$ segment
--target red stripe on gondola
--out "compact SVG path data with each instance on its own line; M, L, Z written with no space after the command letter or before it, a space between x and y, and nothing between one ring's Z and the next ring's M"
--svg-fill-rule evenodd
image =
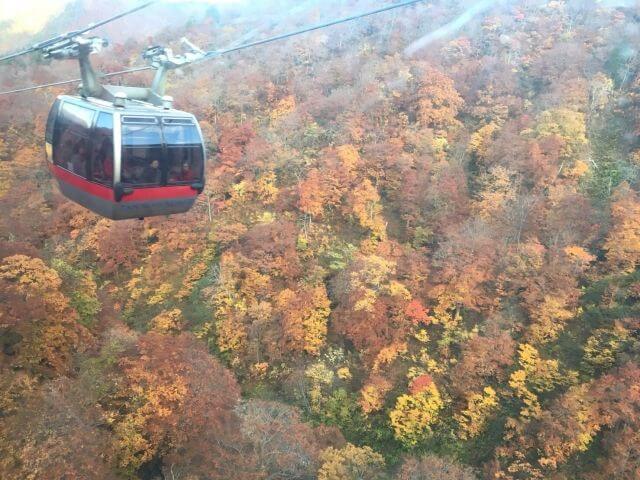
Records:
M180 186L148 187L134 189L133 193L123 197L121 202L134 202L193 197L197 195L196 191L188 185L182 185ZM56 165L50 163L50 168L55 177L91 195L110 201L115 201L114 198L113 190L103 185L91 182Z
M157 200L177 198L195 197L198 193L188 185L184 185L182 186L171 186L157 187L135 188L132 194L127 195L122 198L122 202L133 202Z
M89 181L54 164L50 164L50 168L54 176L59 180L69 184L91 195L110 201L114 201L114 197L113 190L105 186Z

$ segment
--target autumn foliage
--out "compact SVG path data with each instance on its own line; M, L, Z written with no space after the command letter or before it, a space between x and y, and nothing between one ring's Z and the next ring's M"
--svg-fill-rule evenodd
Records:
M640 58L630 46L640 44L636 6L568 1L471 3L435 0L218 58L170 75L167 93L198 118L207 146L206 185L192 210L183 215L116 222L103 219L64 198L47 172L42 142L48 107L56 94L73 92L65 85L0 100L0 479L340 480L350 479L443 480L600 480L640 478L640 142ZM107 72L134 66L147 44L167 44L177 51L182 35L201 46L247 41L378 6L372 1L285 2L280 16L260 1L248 9L172 3L148 7L153 22L126 17L113 24L112 47L93 57L97 69ZM130 4L77 1L32 39L6 28L0 32L0 52L33 43L53 32L70 31ZM35 56L0 64L0 91L77 77L73 62L45 62ZM149 83L144 71L126 78L135 86Z

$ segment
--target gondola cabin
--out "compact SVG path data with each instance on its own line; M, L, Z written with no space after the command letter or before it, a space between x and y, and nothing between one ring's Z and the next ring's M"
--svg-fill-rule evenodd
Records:
M168 99L162 107L118 96L113 103L97 99L63 95L58 97L50 112L46 128L46 152L51 172L56 178L63 194L73 201L105 217L115 220L181 213L190 209L204 186L204 168L205 150L201 132L196 118L188 113L172 109Z

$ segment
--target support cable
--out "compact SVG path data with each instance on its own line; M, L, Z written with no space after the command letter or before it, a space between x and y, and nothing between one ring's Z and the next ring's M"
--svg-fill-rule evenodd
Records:
M230 53L253 47L271 43L313 31L323 29L332 26L353 21L361 18L423 2L426 0L409 0L403 2L394 4L381 8L306 27L298 30L235 46L220 50L213 50L206 52L202 58L196 60L191 63L200 63ZM67 84L81 82L80 78L66 81L57 82L7 91L0 92L0 96L10 94L30 91L38 89ZM120 75L147 70L151 70L155 68L150 66L144 66L101 75L101 78L105 78ZM152 1L142 5L133 10L124 13L100 23L85 30L86 32L90 29L116 19L145 7L155 2Z

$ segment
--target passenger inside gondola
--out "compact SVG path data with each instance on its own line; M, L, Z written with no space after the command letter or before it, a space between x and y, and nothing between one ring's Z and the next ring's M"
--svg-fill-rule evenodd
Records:
M203 160L201 147L193 145L180 145L168 149L168 160L169 164L168 181L169 184L175 184L192 183L202 177Z
M174 166L171 170L169 174L169 183L184 182L190 182L194 180L194 176L193 171L189 162L185 161L182 165Z
M159 166L161 165L158 159L154 159L144 168L142 178L142 183L149 184L155 184L159 183L161 174Z
M83 138L79 138L75 144L73 148L73 153L71 156L69 164L69 170L77 174L82 176L86 176L86 163L88 155L88 150L86 146L86 140Z
M113 145L110 138L104 138L101 143L100 147L95 154L93 165L93 179L106 184L111 184L113 180Z
M183 165L182 172L182 181L187 181L189 182L194 180L194 176L193 171L191 168L191 165L187 162L186 161Z
M69 170L72 168L71 159L74 153L74 138L70 131L66 130L60 134L59 146L56 157L58 163L65 167Z

